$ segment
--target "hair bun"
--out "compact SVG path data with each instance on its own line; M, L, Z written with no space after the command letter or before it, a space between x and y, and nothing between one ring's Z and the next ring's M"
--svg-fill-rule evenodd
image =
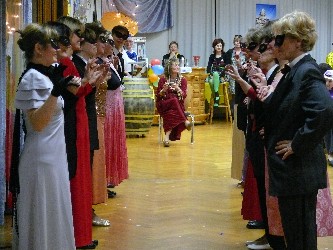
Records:
M26 51L26 48L23 35L23 31L21 30L17 30L16 32L20 34L21 37L18 39L17 43L20 48L22 51Z
M27 50L24 40L23 42L23 38L20 38L17 42L17 43L19 47L22 51L26 51L26 48Z

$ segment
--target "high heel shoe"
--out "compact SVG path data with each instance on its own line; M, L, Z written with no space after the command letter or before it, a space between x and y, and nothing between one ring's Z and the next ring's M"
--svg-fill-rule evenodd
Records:
M188 122L186 126L185 124L187 130L190 131L191 131L193 124L194 123L190 122L189 123Z
M92 221L92 225L95 226L105 227L109 227L110 225L110 221L105 219L103 219L97 216L95 216Z
M97 245L95 241L95 240L91 242L91 244L85 246L77 247L75 248L78 249L95 249L98 244L98 240L97 243Z
M163 141L164 148L165 147L169 147L170 146L169 141Z

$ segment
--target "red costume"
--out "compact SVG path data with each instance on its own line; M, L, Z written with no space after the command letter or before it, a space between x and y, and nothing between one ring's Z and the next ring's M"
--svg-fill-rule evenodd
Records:
M172 130L169 138L171 141L180 140L181 132L186 129L185 122L187 120L185 114L184 100L187 95L187 82L185 78L181 77L178 81L179 86L181 90L181 93L175 91L169 88L166 92L161 95L161 91L164 85L167 81L165 77L160 78L160 79L156 93L156 106L159 113L163 119L163 127L165 132Z
M85 96L91 92L92 88L90 84L86 84L80 87L76 95L77 98L75 106L75 112L76 120L75 124L68 124L71 126L75 126L76 130L76 152L77 156L76 163L76 169L69 172L74 172L74 176L70 179L70 185L72 205L74 230L75 244L78 247L88 245L92 243L92 180L90 162L90 146L88 122L87 112L86 111ZM64 58L59 61L61 65L67 66L63 74L65 76L75 76L80 77L80 76L73 62L68 58ZM69 168L71 168L70 164L69 160ZM65 117L65 124L66 122L66 115Z

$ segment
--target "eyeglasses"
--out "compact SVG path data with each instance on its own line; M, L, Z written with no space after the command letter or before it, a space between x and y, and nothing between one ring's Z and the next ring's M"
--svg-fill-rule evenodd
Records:
M274 46L277 47L281 47L283 44L285 38L285 34L281 34L283 35L276 35L275 38L275 42Z
M55 50L59 50L59 47L56 41L52 39L50 39L50 43L53 49L54 48Z
M97 40L92 38L89 38L85 37L84 40L84 42L87 42L91 44L96 44L97 42Z
M254 42L250 42L248 46L247 47L248 50L253 51L258 45L258 43Z
M65 46L67 46L67 47L71 45L70 40L68 37L64 36L60 36L58 41L60 41L58 42Z
M265 37L264 42L265 43L260 44L258 50L259 53L262 53L266 51L269 43L273 40L273 37L269 36L270 37Z
M107 38L104 36L102 35L98 37L98 40L102 43L106 43L107 42Z
M76 31L75 29L73 33L75 34L80 38L82 38L82 33L80 29L76 29Z
M107 42L112 46L114 46L114 41L112 39L108 39Z
M258 52L261 53L265 52L267 50L268 44L267 43L263 43L259 45Z
M126 39L130 36L128 34L124 34L118 31L113 31L113 33L115 36L124 40L128 40Z

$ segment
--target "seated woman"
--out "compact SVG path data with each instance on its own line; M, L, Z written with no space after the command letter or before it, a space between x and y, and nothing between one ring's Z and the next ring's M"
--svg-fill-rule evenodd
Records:
M185 64L185 57L183 55L179 54L178 49L178 43L175 41L171 41L169 45L169 53L164 55L162 61L162 65L163 67L167 66L165 65L168 60L172 58L178 58L179 62L183 57L183 61Z
M186 118L185 113L184 100L187 95L187 82L185 78L180 75L179 70L179 64L177 58L172 58L166 63L165 70L165 76L160 78L160 79L156 93L156 106L159 113L163 119L163 126L165 133L164 147L169 147L169 140L173 141L180 140L181 132L186 129L190 130L192 125Z
M207 72L210 76L210 80L209 80L212 91L213 92L215 96L214 101L214 106L218 106L220 97L219 96L219 91L218 93L220 83L227 81L225 77L225 70L226 60L225 56L224 47L225 43L224 42L221 38L218 38L213 41L212 45L213 49L213 52L209 57L208 65L206 70Z

